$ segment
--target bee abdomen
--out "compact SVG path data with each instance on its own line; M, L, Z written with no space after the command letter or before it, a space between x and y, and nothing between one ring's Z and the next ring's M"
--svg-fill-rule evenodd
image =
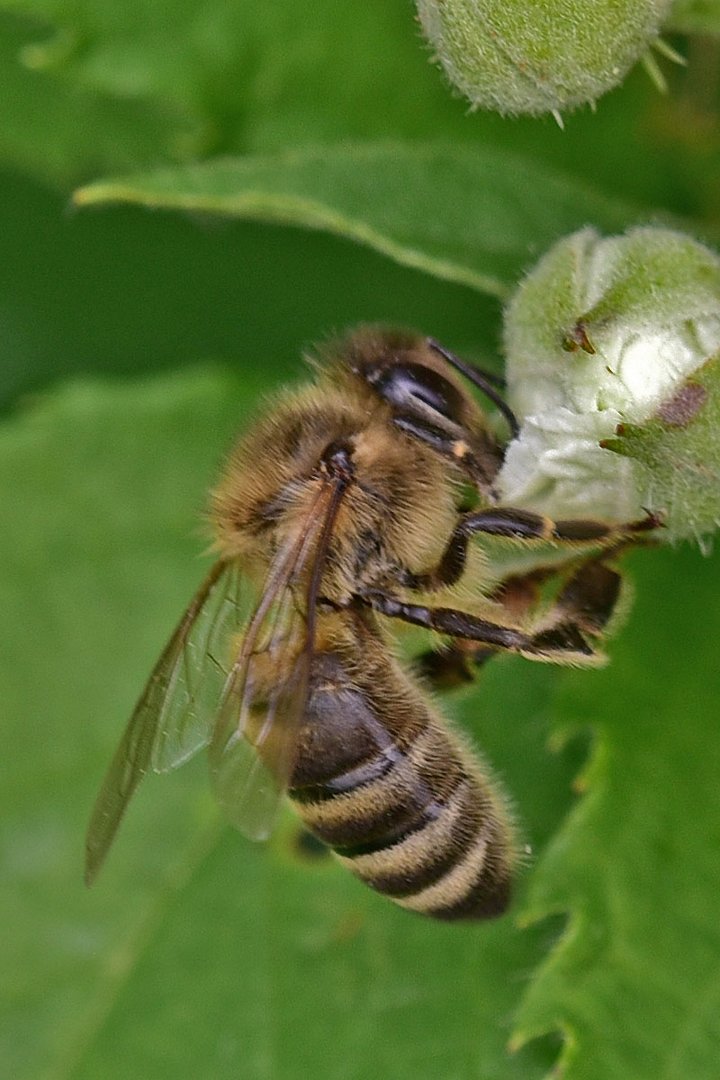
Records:
M405 755L384 751L370 760L326 783L291 789L290 795L307 826L324 842L338 852L351 851L360 854L363 850L386 845L410 832L437 814L430 791L418 787Z
M411 896L434 884L449 872L478 826L478 813L467 784L463 782L445 805L432 801L419 820L401 834L378 841L335 848L336 853L342 862L378 890L397 899Z
M337 776L291 791L291 796L307 826L334 850L340 861L368 885L410 910L444 919L488 917L502 912L509 901L511 859L506 827L492 792L448 734L435 723L429 724L403 751L393 744Z
M464 780L446 804L433 803L420 825L380 846L373 845L369 848L334 848L342 863L374 889L390 897L406 909L441 918L477 918L500 913L508 903L510 878L502 842L496 833L496 822L471 782Z
M432 883L407 896L396 898L397 903L409 910L446 920L487 918L501 914L508 907L511 891L511 879L506 850L499 848L491 826L487 829L481 829L470 843L454 849L453 859L444 874Z

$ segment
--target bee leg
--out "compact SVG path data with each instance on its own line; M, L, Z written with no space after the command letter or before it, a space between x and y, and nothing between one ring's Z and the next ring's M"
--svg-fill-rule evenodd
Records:
M622 590L622 576L620 572L607 564L608 553L602 553L583 562L568 579L557 595L548 613L546 621L549 625L573 623L585 638L596 639L603 634L618 605Z
M449 690L474 681L480 670L496 653L495 649L478 644L474 641L459 638L422 653L414 659L413 666L418 674L438 690ZM497 588L489 594L488 599L493 605L500 606L512 621L522 625L528 614L539 603L542 583L548 578L555 576L565 568L565 563L536 567L532 572L509 576L503 580ZM578 563L577 555L569 565L576 570Z
M562 545L591 544L615 550L631 542L639 535L659 527L663 522L658 515L650 513L638 521L614 525L588 519L571 519L556 521L534 512L515 508L498 507L494 509L472 512L463 516L458 523L437 566L429 571L419 574L408 572L401 576L401 585L414 590L429 591L455 584L461 578L465 565L469 540L476 534L499 537L523 542Z
M418 676L437 690L450 690L474 681L480 667L496 654L494 649L471 642L456 639L438 648L427 650L416 657L411 665Z
M603 552L598 557L576 556L559 563L542 565L525 574L510 575L487 597L491 603L502 608L511 621L524 626L541 600L541 586L548 580L566 578L566 582L552 604L545 620L546 626L573 621L584 636L599 637L615 610L622 585L621 574L605 564L611 553ZM457 638L434 649L428 650L415 658L413 665L419 675L438 690L450 690L475 680L481 667L496 654L497 650L470 640Z
M572 618L549 627L533 635L513 627L497 624L457 609L410 604L380 590L369 590L359 595L358 599L372 607L378 613L457 638L478 642L494 650L518 653L532 659L568 663L591 663L598 658L592 645L587 641L577 620Z

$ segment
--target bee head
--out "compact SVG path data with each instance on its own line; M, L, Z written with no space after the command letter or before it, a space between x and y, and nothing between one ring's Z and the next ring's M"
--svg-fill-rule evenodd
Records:
M472 399L451 371L444 357L433 351L427 339L414 333L366 327L354 332L341 348L343 363L376 396L389 406L394 421L411 420L427 429L444 433L445 437L458 438L468 429L476 428L480 422L480 412Z
M459 361L431 339L410 332L363 326L339 345L337 359L362 387L367 396L388 408L392 425L414 441L422 443L460 467L473 482L485 489L491 483L502 459L501 449L489 432L484 414L455 371L479 385L475 370ZM495 402L498 398L491 389L490 395Z

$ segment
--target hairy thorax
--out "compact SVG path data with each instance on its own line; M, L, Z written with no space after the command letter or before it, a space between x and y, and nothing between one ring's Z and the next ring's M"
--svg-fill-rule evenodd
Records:
M299 540L318 511L318 500L325 482L322 458L328 446L341 441L347 448L354 473L340 503L324 562L321 595L340 604L361 587L380 586L387 577L395 577L399 567L418 572L434 564L441 553L457 519L457 478L454 467L392 426L386 405L359 393L355 394L324 386L285 396L268 418L260 421L237 446L213 495L212 510L218 546L223 557L241 559L250 571L262 576L278 553Z

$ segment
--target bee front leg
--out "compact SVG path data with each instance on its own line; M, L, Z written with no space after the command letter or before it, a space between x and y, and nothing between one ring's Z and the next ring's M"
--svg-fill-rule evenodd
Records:
M470 539L478 534L534 544L551 544L559 546L590 544L615 551L634 541L637 537L660 526L663 522L659 515L649 513L638 521L620 524L610 524L589 519L571 519L556 521L534 512L516 508L499 507L492 509L472 512L461 517L437 565L430 570L419 574L408 571L401 576L401 585L412 590L427 592L456 584L464 571Z

